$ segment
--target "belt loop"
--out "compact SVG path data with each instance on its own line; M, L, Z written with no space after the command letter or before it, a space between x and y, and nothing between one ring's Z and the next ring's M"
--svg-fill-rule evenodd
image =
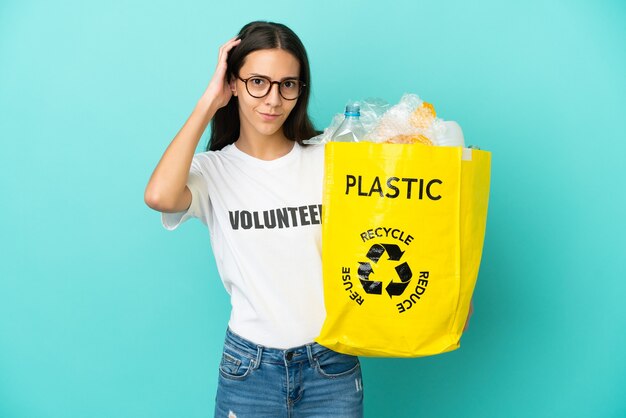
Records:
M313 369L315 366L315 364L312 352L311 344L307 344L306 347L308 359L310 363L310 365Z
M257 369L260 366L261 362L262 355L264 347L261 345L257 345L257 356L255 360L255 364L253 368L253 369Z

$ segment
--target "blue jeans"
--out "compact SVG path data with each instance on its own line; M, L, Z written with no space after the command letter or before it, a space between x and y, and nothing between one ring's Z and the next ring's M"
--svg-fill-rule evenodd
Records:
M215 407L215 417L226 418L287 418L314 417L359 418L363 417L363 390L360 363L358 357L335 352L316 343L288 349L267 348L249 341L227 329L223 353L219 368L219 376Z

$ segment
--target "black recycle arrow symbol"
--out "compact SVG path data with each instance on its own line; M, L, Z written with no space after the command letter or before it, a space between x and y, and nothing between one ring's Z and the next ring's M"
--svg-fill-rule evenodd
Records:
M408 285L412 276L412 272L407 262L405 262L395 267L401 282L395 282L391 281L385 289L390 297L394 296L398 296L402 294Z
M382 294L382 282L369 280L369 275L374 272L369 262L359 262L358 275L363 288L367 294Z
M391 281L385 289L390 297L394 296L398 296L402 294L408 285L412 277L412 273L407 261L395 267L395 269L401 282ZM383 254L387 252L389 261L399 261L404 253L397 244L374 244L369 250L366 257L374 263L378 263ZM370 280L370 274L374 273L370 262L359 262L358 273L359 279L365 292L369 294L382 294L382 281Z
M370 249L367 254L367 258L376 263L386 251L388 255L388 260L395 261L399 261L404 253L405 252L401 251L399 246L395 244L374 244Z

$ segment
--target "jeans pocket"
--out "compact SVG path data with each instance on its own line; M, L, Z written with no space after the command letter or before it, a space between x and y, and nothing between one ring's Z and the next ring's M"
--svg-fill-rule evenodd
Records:
M315 358L316 371L323 376L329 378L336 378L349 375L359 370L360 368L360 363L358 358L359 357L340 353L330 350L319 353Z
M255 361L254 359L228 347L225 347L222 356L219 367L220 375L227 379L238 380L245 379L253 370L255 365Z

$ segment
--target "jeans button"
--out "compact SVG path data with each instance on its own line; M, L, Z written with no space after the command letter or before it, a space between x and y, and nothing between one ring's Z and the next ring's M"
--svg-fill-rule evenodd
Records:
M291 352L287 352L285 356L287 360L287 361L291 361L293 357L293 352L289 351Z

